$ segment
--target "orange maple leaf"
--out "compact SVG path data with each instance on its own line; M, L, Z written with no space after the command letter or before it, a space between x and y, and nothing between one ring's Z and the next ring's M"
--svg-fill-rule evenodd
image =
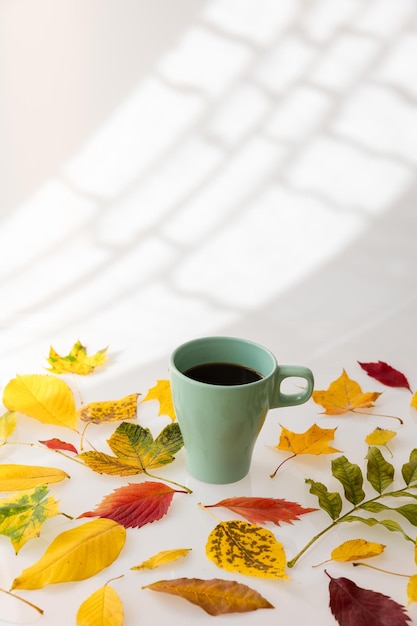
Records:
M282 431L278 445L276 446L278 449L288 451L295 455L302 454L311 454L316 455L340 452L341 451L328 445L329 441L333 440L336 428L328 429L323 429L314 423L308 430L303 433L295 433L281 426Z
M355 381L349 378L349 377L344 369L341 375L337 380L332 382L327 390L317 390L313 392L312 397L316 403L322 405L325 409L324 413L328 415L339 415L351 411L359 409L374 407L374 401L376 401L381 394L380 392L363 392L359 384Z

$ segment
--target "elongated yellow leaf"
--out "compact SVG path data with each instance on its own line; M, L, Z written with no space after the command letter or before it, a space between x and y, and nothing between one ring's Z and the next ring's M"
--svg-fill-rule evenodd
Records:
M91 422L97 424L121 420L137 419L137 399L139 395L138 393L133 393L121 399L113 401L94 402L84 405L78 410L78 414L81 419L86 422Z
M414 602L417 602L417 574L410 576L407 588L408 603L410 604Z
M27 541L39 536L42 525L46 520L59 514L58 503L53 496L48 496L48 490L46 486L39 486L32 490L24 491L7 498L0 499L0 533L9 537L17 554Z
M334 549L331 553L332 560L340 562L347 562L374 557L381 554L385 550L385 545L360 539L346 541Z
M125 543L126 532L123 526L109 519L100 518L64 532L55 538L41 558L34 564L24 570L13 582L11 590L18 589L39 589L49 584L72 581L81 580L91 577L112 563L118 556Z
M81 604L76 616L76 622L77 626L122 626L124 618L123 604L120 598L114 589L107 584L96 591Z
M67 473L60 469L40 466L23 465L15 464L0 464L0 491L13 491L24 490L36 487L36 486L59 482L70 477Z
M219 523L210 534L206 546L206 554L209 559L225 570L242 574L267 578L277 578L285 580L290 580L286 573L286 556L282 544L278 542L272 532L257 525L238 520L233 520Z
M153 569L174 561L180 558L185 556L191 551L190 547L185 549L174 549L170 550L162 551L153 556L149 559L143 562L139 565L131 568L132 570Z
M69 386L62 380L54 376L34 374L18 376L10 381L6 386L3 396L3 403L9 410L19 412L36 419L40 422L68 427L72 429L76 429L77 417L74 396Z
M16 411L8 411L0 417L0 440L6 441L14 431L16 426L17 420Z

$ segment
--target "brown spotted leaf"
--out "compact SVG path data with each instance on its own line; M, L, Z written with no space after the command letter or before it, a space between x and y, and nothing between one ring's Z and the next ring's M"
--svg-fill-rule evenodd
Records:
M98 424L108 422L137 419L137 403L138 393L134 393L114 401L107 401L93 402L82 406L77 412L82 421Z

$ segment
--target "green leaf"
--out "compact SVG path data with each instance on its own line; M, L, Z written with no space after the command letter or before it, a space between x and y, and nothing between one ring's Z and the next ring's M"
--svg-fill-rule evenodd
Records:
M329 492L326 486L319 482L314 481L311 479L306 479L305 482L310 485L310 493L318 497L319 505L321 509L328 513L332 520L336 520L340 515L342 508L342 500L340 494L337 492Z
M417 504L407 504L396 508L392 508L392 510L396 511L407 519L412 525L417 526Z
M390 485L393 483L395 470L393 465L387 462L384 458L379 448L373 446L368 448L367 461L368 459L367 468L367 479L374 489L380 494Z
M402 475L404 480L407 485L409 485L417 480L417 449L415 448L410 452L409 462L404 464L402 467Z
M400 532L406 540L410 541L415 543L415 540L408 536L404 531L400 525L396 522L392 520L378 520L374 518L364 518L359 516L351 515L344 518L344 521L349 522L360 522L365 524L369 526L381 525L391 532Z
M365 510L372 513L378 513L382 511L391 508L379 502L373 501L370 502L366 502L360 505L359 508L363 510Z
M350 502L355 505L359 504L365 497L365 494L362 488L363 482L363 477L362 472L358 465L350 463L344 455L332 461L332 475L339 480L343 486L346 499Z

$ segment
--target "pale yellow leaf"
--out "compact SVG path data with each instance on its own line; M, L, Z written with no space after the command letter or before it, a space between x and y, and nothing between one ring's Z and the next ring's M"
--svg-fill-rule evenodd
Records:
M409 581L407 586L407 590L408 602L409 604L415 602L417 602L417 574L410 576Z
M76 430L77 418L74 396L70 388L63 380L54 376L34 374L18 376L10 381L6 386L3 396L3 403L9 410L19 412L36 419L43 423L63 426Z
M0 417L0 440L6 441L11 435L14 431L16 426L17 420L17 416L15 411L8 411Z
M124 614L122 601L114 589L108 585L104 585L85 600L81 605L76 616L76 622L77 626L123 626Z
M155 386L149 389L146 395L143 399L143 402L151 400L158 400L160 406L158 415L165 415L171 418L175 422L176 416L173 404L170 382L171 381L163 379L164 380L158 380Z
M381 554L385 550L385 545L373 542L370 542L363 539L355 539L346 541L334 549L331 553L332 560L340 562L347 562L374 557Z
M170 550L162 551L153 556L149 559L143 562L139 565L131 568L132 570L153 569L174 561L180 558L185 556L191 551L190 547L185 549L174 549Z
M12 464L0 464L0 491L13 491L30 489L40 485L44 485L58 482L71 477L61 469L39 466Z
M369 445L382 446L386 445L389 441L395 437L397 433L393 431L382 429L378 427L371 433L365 438L365 442Z
M18 589L39 589L49 584L81 580L91 577L110 565L118 556L125 543L126 531L123 526L109 519L99 518L63 532L54 539L41 558L31 566L25 569L13 582L11 590Z

